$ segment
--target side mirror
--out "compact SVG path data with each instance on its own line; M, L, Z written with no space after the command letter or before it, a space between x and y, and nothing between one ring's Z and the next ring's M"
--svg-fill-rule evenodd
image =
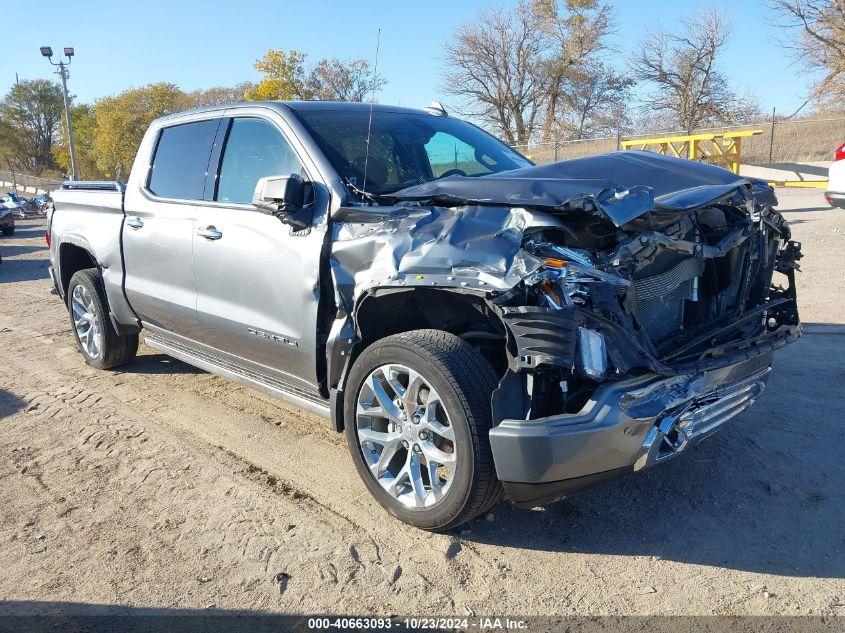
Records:
M253 194L252 203L260 211L275 215L288 215L302 209L304 205L305 189L305 183L301 176L293 173L288 176L271 176L260 178L257 183Z

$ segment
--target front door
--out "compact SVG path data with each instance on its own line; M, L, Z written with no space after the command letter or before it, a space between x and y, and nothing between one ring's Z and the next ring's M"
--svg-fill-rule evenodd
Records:
M297 174L311 180L298 156L277 122L256 116L229 118L213 201L204 206L197 218L194 237L194 263L201 342L232 356L235 361L299 387L314 388L317 382L316 355L317 306L319 298L320 258L324 235L323 222L296 234L276 217L257 210L250 202L257 182L261 177ZM325 209L315 208L314 218L325 216Z

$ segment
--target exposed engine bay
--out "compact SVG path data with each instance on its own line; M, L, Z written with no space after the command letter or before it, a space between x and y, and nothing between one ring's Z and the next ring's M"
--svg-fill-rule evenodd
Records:
M707 371L770 352L800 337L794 278L801 252L782 216L774 208L774 192L764 183L749 181L717 167L643 152L627 152L517 170L483 178L450 177L400 191L383 200L371 200L343 209L333 242L331 263L341 309L335 356L345 354L362 331L367 303L374 297L407 298L411 289L426 290L430 299L412 299L421 313L432 312L430 292L443 290L471 297L469 316L450 316L449 327L494 356L504 340L508 363L493 399L495 418L530 419L579 411L600 383L646 373L670 377Z

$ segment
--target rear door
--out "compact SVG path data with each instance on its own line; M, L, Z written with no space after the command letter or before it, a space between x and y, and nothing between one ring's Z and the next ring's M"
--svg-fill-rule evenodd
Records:
M197 220L194 242L194 255L197 292L197 312L201 330L202 342L234 357L236 361L297 387L312 388L317 384L316 351L317 308L319 297L320 260L325 228L321 221L301 232L294 232L277 218L257 210L250 202L260 177L299 174L307 181L315 182L303 162L307 159L281 117L267 110L239 110L225 122L225 138L213 200L205 206ZM317 195L313 202L313 217L318 220L326 216L327 196Z
M193 241L197 215L204 201L208 164L221 118L217 117L181 123L162 128L158 134L148 176L142 186L127 191L123 237L126 278L125 287L127 298L144 325L193 338L197 331L196 292L193 262Z

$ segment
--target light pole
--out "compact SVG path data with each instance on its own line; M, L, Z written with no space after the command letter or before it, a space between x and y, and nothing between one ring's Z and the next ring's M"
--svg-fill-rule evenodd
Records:
M74 47L64 47L64 54L68 59L67 63L60 60L58 63L52 62L53 53L52 48L48 46L40 47L41 54L49 60L52 65L57 66L56 74L60 76L62 83L64 107L65 111L69 142L69 146L71 167L71 180L79 180L78 175L75 150L74 136L67 87L68 72L67 67L71 64L71 59L74 55Z

